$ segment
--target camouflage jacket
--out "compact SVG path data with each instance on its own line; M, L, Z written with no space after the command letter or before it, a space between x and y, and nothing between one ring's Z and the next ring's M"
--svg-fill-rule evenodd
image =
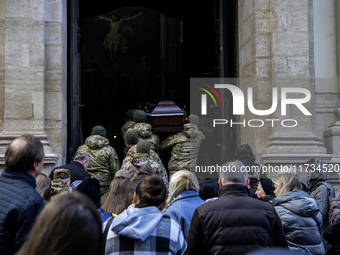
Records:
M134 121L130 120L129 120L125 122L121 129L121 132L123 139L125 135L127 130L130 128L133 129L136 123Z
M134 145L128 151L125 158L124 157L122 165L123 164L131 159L137 152L137 147L138 146ZM157 152L150 150L149 158L154 161L161 165L164 169L165 168L163 163Z
M87 169L91 176L99 180L101 187L101 192L102 194L106 193L111 181L114 177L116 172L120 169L120 162L115 149L109 146L109 140L106 138L99 135L91 135L85 139L85 144L80 146L75 154L84 153L88 155L90 159L89 165Z
M131 180L135 179L137 177L139 169L142 165L147 164L159 175L160 175L166 184L167 187L168 185L168 176L166 170L166 169L156 162L149 158L148 154L146 153L136 153L135 155L124 163L121 168L129 171L131 175Z
M134 128L137 132L139 137L139 140L148 140L151 144L151 149L157 152L158 152L159 148L159 144L160 140L158 135L157 134L153 134L151 125L147 123L136 123L134 127Z
M191 170L191 168L197 164L197 158L199 149L201 143L205 138L202 132L198 130L197 125L190 123L184 124L184 128L182 132L171 135L162 141L160 148L161 150L168 149L172 148L171 155L170 159L168 163L168 168L170 175L174 172L180 170Z

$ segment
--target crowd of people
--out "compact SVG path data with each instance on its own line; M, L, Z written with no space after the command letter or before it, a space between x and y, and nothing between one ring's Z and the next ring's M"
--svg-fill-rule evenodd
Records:
M340 198L335 198L334 188L328 182L327 171L306 170L306 186L294 172L285 172L269 178L265 175L250 173L241 170L243 166L251 165L259 167L250 145L242 144L223 166L232 167L233 171L221 172L216 180L199 178L189 168L197 162L197 154L204 135L199 129L199 118L195 115L189 115L182 131L162 139L152 132L151 125L147 123L145 112L136 109L127 113L130 118L121 128L125 143L124 160L120 161L114 148L110 147L104 126L94 126L91 134L79 148L71 163L54 168L49 175L42 173L44 152L41 142L34 135L25 134L13 140L5 152L5 169L0 178L0 254L40 255L45 254L100 254L231 254L235 255L284 254L304 254L327 255L340 254ZM169 162L162 162L158 152L168 148L172 149ZM308 163L314 166L327 166L326 162L312 158Z

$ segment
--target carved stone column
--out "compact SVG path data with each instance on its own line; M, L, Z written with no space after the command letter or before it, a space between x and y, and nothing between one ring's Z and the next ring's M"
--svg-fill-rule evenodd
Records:
M327 151L315 129L316 122L315 105L314 63L313 22L313 1L303 0L299 1L277 0L251 1L239 0L239 60L240 78L252 78L262 80L253 82L253 100L257 109L270 109L272 98L271 94L274 87L281 89L287 87L302 87L311 92L311 101L304 105L311 112L312 116L305 116L295 105L288 106L286 115L282 115L279 110L269 116L262 116L257 119L277 119L281 121L285 119L296 119L298 123L297 127L286 128L279 124L255 129L240 128L241 136L241 143L247 143L251 145L256 154L256 158L260 163L277 165L296 164L304 163L314 156L329 161L332 156ZM241 82L241 89L245 89L249 84ZM244 115L249 119L255 118L251 115Z

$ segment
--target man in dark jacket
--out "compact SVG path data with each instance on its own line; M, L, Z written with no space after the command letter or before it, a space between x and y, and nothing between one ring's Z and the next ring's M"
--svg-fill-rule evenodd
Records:
M219 180L220 190L218 199L200 206L196 209L191 222L189 233L187 241L188 247L185 254L233 254L242 255L257 248L276 246L287 247L287 243L280 219L275 210L271 205L255 199L249 196L249 192L247 185L249 181L247 172L242 162L237 161L228 162L221 166L221 171Z
M41 142L36 137L26 134L15 139L9 144L5 154L5 170L0 177L0 254L14 254L22 245L26 239L37 216L44 206L44 201L37 191L35 190L36 182L35 178L41 173L43 166L44 151Z
M89 157L84 153L78 153L74 159L71 163L66 165L57 167L53 169L49 176L51 180L53 180L53 176L54 170L59 169L67 169L70 171L71 179L71 183L78 180L82 180L87 177L91 177L91 175L86 171L90 161Z

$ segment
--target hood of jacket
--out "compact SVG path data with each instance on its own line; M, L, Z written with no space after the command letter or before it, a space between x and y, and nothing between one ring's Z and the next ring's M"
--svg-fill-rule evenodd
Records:
M109 140L106 138L99 135L92 135L88 137L87 137L85 141L85 144L91 149L99 149L109 145Z
M143 242L149 237L158 225L162 218L162 214L157 207L153 206L141 208L129 208L114 218L111 229L119 235L134 239Z
M135 124L134 128L137 132L139 136L146 139L152 136L153 134L152 130L152 126L150 124L146 123L139 123Z
M196 198L200 199L199 196L199 195L196 191L192 190L184 190L186 191L182 191L179 195L175 197L167 207L168 208L173 204L178 201L182 200L186 200L192 198ZM203 201L202 199L202 203L205 203L204 199ZM163 212L165 213L167 209Z
M148 154L140 153L139 154L135 154L131 161L131 164L137 167L138 168L140 168L142 165L149 164Z
M295 190L281 195L275 198L273 202L273 206L281 206L293 212L294 213L303 217L312 217L316 216L319 212L319 207L316 201L312 198L305 192L301 190Z

